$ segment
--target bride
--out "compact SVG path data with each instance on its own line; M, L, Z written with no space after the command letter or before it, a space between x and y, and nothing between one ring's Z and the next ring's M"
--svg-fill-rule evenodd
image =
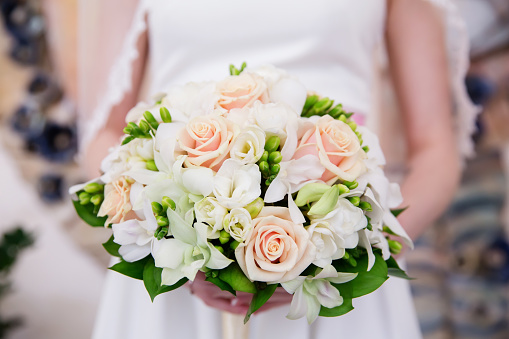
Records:
M406 143L408 172L402 184L404 204L411 207L398 218L414 240L447 206L459 181L460 155L468 152L469 117L474 114L462 87L462 73L466 67L466 51L460 39L449 61L446 50L445 28L461 28L461 22L454 20L454 7L447 1L433 0L323 0L309 1L269 0L245 1L224 0L206 1L122 0L95 4L98 8L111 6L103 26L95 24L91 29L97 32L89 41L102 40L104 49L85 48L82 85L88 90L82 98L85 115L82 126L82 150L90 175L95 175L108 148L119 141L127 112L138 101L143 79L151 95L174 84L224 78L230 63L239 65L246 60L250 66L273 64L297 76L309 88L334 99L370 123L377 111L375 56L379 46L385 42L391 73L401 112ZM167 338L222 338L221 310L237 313L246 312L246 297L230 300L214 286L198 279L187 289L181 289L157 297L153 305L139 281L109 272L94 332L94 339ZM294 321L286 320L289 300L285 293L278 294L262 313L251 317L249 334L251 339L266 338L421 338L407 281L391 278L385 285L370 295L354 300L355 310L342 317L317 319L310 327L304 319ZM118 56L112 68L107 89L102 91L99 76L112 53ZM122 39L124 43L121 52L112 47ZM452 112L453 100L461 114ZM122 21L132 21L128 28L123 26ZM122 38L124 27L128 33Z

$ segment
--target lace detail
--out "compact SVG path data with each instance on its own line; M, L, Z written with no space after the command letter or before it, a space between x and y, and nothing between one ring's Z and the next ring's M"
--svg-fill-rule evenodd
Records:
M457 136L458 148L463 159L472 157L474 154L474 144L472 139L472 135L476 129L475 123L477 115L480 113L480 108L472 103L468 95L464 81L467 72L469 67L469 51L470 47L467 29L465 23L456 6L451 0L426 0L433 4L442 11L447 37L447 43L449 63L449 71L450 75L453 99L455 120L455 125Z
M141 0L135 12L131 26L127 33L120 53L112 67L109 76L107 90L97 106L94 110L90 121L82 121L82 136L80 142L80 149L79 160L81 160L84 150L86 150L89 144L97 134L107 123L112 108L121 102L125 95L131 90L133 85L132 80L133 71L132 64L139 56L139 52L137 48L137 43L139 36L145 32L147 28L145 17L147 8L146 1Z

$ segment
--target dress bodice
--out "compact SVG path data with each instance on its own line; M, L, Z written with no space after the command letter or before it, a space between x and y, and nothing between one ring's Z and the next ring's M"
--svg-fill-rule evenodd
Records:
M150 93L155 93L173 84L183 84L190 81L219 80L228 73L228 66L232 63L238 66L245 60L249 66L272 64L298 77L308 88L335 99L351 109L363 113L370 112L372 107L373 57L375 49L383 35L385 20L385 1L379 0L352 1L348 0L317 0L312 2L296 0L266 0L246 1L224 0L192 0L182 1L152 0L147 7L151 73Z

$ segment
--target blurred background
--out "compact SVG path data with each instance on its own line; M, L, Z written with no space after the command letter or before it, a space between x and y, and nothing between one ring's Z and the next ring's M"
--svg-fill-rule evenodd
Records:
M33 339L90 338L109 256L100 246L109 236L106 231L89 228L76 217L66 192L69 186L85 180L85 176L76 163L77 145L78 24L79 0L0 0L0 209L2 216L0 223L0 338ZM416 250L408 254L409 275L418 278L411 283L424 338L509 338L509 209L506 197L509 190L509 35L509 0L455 0L467 24L471 47L471 68L465 81L471 99L482 108L475 137L477 156L467 162L461 188L448 211L416 244ZM382 140L388 149L398 149L397 140L390 140L381 133ZM397 152L388 153L389 160L397 164ZM391 105L390 93L386 95L386 105Z

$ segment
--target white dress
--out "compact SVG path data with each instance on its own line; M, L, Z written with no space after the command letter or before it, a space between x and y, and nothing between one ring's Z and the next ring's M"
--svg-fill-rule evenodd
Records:
M341 102L349 109L369 117L375 109L373 90L374 84L374 55L383 38L387 3L381 0L317 0L313 1L275 0L238 1L232 0L150 0L141 2L122 53L110 79L110 89L84 134L85 145L107 120L107 112L131 86L123 80L130 78L129 65L137 56L134 46L138 34L148 28L149 37L150 93L155 93L175 84L183 84L190 81L218 80L228 75L228 67L231 62L238 66L245 60L250 67L269 63L281 68L298 77L307 88ZM93 339L175 338L222 339L221 312L208 307L184 288L158 296L152 304L143 283L110 271L105 287L94 333ZM350 338L421 338L408 283L402 279L390 278L380 289L370 295L353 300L355 309L345 316L334 318L318 318L310 327L304 319L293 321L285 319L289 307L281 307L252 317L250 323L250 339L290 338L295 339Z

